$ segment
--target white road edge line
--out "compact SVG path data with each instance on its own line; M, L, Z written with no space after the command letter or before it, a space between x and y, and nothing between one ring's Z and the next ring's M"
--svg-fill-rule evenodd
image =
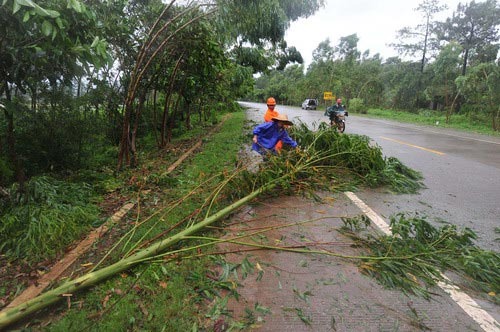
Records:
M452 285L450 280L445 275L441 274L446 282L438 282L438 286L442 289L475 321L479 324L484 331L491 332L495 332L500 331L500 324L473 299L468 295L460 290L458 286ZM392 233L390 227L382 217L381 217L352 192L343 192L371 221L375 223L384 234L389 235Z

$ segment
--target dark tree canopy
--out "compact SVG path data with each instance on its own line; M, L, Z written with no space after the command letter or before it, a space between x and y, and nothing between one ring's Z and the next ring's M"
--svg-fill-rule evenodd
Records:
M487 1L477 3L473 1L465 5L460 3L454 12L452 17L447 19L441 26L440 37L441 39L449 42L454 41L458 42L463 48L462 75L465 75L469 60L477 59L484 62L496 60L499 48L498 41L499 41L498 30L500 23L500 8L495 0L485 0Z

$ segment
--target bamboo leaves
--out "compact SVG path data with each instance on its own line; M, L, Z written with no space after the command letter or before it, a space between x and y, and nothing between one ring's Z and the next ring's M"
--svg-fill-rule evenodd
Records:
M377 237L362 237L352 232L344 232L369 248L373 257L361 260L359 267L363 272L376 278L379 282L388 287L401 289L405 292L419 295L429 299L430 293L429 288L442 279L441 271L452 271L463 277L468 284L470 288L487 293L491 292L496 295L500 290L500 255L494 252L483 250L475 246L473 242L476 236L470 229L458 230L454 225L447 225L438 229L432 226L425 218L400 214L391 217L391 227L393 235ZM374 259L383 257L386 259Z
M269 167L276 167L275 173L282 169L293 172L294 189L311 193L318 189L339 190L359 184L374 187L387 185L392 191L399 193L414 193L423 187L421 174L402 164L398 159L393 157L385 158L380 147L372 145L369 138L365 136L340 134L321 125L315 133L304 125L299 124L292 129L292 134L304 149L298 153L290 152L286 157L286 161L270 160Z

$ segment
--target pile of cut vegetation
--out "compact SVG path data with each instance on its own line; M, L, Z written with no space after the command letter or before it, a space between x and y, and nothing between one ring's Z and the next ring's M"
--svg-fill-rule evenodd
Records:
M286 150L280 155L272 156L262 165L257 173L243 172L240 176L235 178L232 188L241 195L265 184L280 181L279 192L297 193L315 196L314 191L319 190L338 191L355 189L364 186L375 188L383 186L395 193L415 193L424 186L422 182L423 177L420 173L406 166L395 157L385 158L380 147L371 143L369 137L361 135L342 134L330 129L325 123L320 124L318 130L312 130L302 123L291 128L290 135L294 137L299 144L300 149Z

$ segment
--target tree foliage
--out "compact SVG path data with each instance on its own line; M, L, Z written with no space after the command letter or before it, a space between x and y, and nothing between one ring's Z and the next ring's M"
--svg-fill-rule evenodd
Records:
M498 6L496 0L490 0L480 3L472 2L466 5L460 4L452 17L442 22L435 20L433 16L446 8L436 0L424 0L414 9L422 15L422 23L414 27L406 27L398 31L398 41L392 44L402 54L418 60L404 60L398 57L383 59L377 54L370 56L370 50L359 50L357 34L340 37L336 46L328 39L321 41L311 55L313 59L302 78L292 82L296 94L282 99L292 104L299 105L304 98L322 98L324 91L332 91L336 97L341 97L348 107L351 99L355 98L357 109L360 104L366 107L383 107L413 111L427 108L446 111L449 118L454 111L477 109L480 115L490 116L495 113L490 106L488 110L478 104L479 99L463 95L465 86L472 87L472 85L464 85L467 79L458 79L460 75L465 75L465 65L493 67L498 64L498 29L499 23ZM255 98L261 100L268 95L279 96L282 92L272 82L275 74L270 72L269 76L259 78ZM491 84L491 95L498 93ZM282 81L290 82L287 77L281 77Z
M414 56L417 54L421 54L421 64L420 71L423 72L426 63L428 59L428 52L438 49L437 31L436 28L437 22L433 20L434 15L447 8L447 5L439 5L439 0L424 0L415 10L420 12L422 14L423 22L415 27L404 27L398 31L398 42L391 45L394 47L402 54Z
M51 1L41 6L31 0L6 0L0 7L0 29L2 36L0 47L0 95L4 101L4 117L5 125L4 136L7 143L4 147L10 166L14 171L17 181L22 184L26 176L23 161L32 157L17 146L15 131L22 132L25 128L16 129L16 118L35 114L43 110L57 117L56 113L67 106L60 97L67 95L68 91L74 87L74 79L90 71L90 66L99 67L108 61L107 44L98 31L95 13L78 0L67 1Z
M459 76L456 81L458 88L470 104L475 106L471 109L475 112L485 112L491 119L492 129L496 131L500 130L500 68L498 63L493 63L483 63L477 66L472 67L466 76Z
M0 7L0 113L0 166L2 173L0 185L6 185L13 181L22 183L26 177L49 171L83 168L100 149L119 146L119 166L138 164L137 142L145 136L155 137L158 148L164 148L174 133L189 130L193 125L193 114L200 124L213 118L211 113L223 109L231 109L232 102L252 89L253 81L252 74L275 68L284 69L288 63L302 63L302 57L295 47L286 45L284 34L291 21L310 16L323 4L324 0L292 1L172 1L166 3L159 0L135 1L114 1L46 0L40 3L29 0L5 0Z
M500 24L500 8L495 0L485 0L487 1L478 3L474 1L464 4L459 4L452 17L447 19L441 26L440 38L445 41L456 41L463 47L462 75L465 75L469 60L478 60L478 62L485 62L494 61L497 57L499 47L498 42L499 38L498 33L498 27Z

